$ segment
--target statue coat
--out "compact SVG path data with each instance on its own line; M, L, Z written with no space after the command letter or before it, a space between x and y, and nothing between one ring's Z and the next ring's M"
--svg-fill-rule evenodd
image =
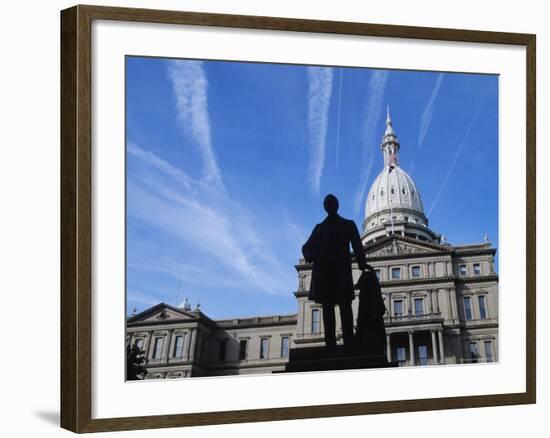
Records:
M344 218L336 214L327 216L325 220L315 226L310 236L302 248L302 253L306 261L313 264L311 284L308 296L309 300L322 304L337 304L341 302L353 300L355 295L352 273L352 256L350 252L350 243L360 269L366 269L367 265L360 236L357 227L353 221Z

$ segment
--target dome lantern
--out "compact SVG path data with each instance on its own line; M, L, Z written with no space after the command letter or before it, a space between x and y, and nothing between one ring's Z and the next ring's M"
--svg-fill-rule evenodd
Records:
M427 216L425 216L421 196L413 180L399 165L399 156L400 144L394 129L388 105L387 110L386 127L380 147L383 153L384 165L382 170L371 185L366 202L365 213L365 220L363 226L363 242L367 243L391 234L397 234L431 242L440 242L440 236L429 229Z

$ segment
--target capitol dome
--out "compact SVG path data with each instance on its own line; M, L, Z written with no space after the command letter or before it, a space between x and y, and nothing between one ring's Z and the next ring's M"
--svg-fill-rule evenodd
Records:
M399 165L399 157L400 143L394 130L388 107L386 123L386 127L381 146L384 159L384 167L372 184L368 193L365 210L365 220L363 226L363 241L367 243L391 234L398 234L421 240L433 242L439 242L440 236L429 229L427 217L425 215L421 195L416 185L410 176Z
M376 213L390 209L411 209L421 215L424 215L422 200L415 184L412 179L404 170L397 166L391 171L387 165L379 174L371 186L368 195L365 211L365 217L368 218Z

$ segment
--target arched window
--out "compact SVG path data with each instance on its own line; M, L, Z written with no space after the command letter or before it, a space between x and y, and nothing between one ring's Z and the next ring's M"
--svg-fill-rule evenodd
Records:
M394 189L392 186L391 191L392 196L394 193Z

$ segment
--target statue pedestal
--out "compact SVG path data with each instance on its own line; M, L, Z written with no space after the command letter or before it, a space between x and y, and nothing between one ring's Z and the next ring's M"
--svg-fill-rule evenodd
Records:
M358 346L348 347L339 345L330 350L325 347L296 348L289 351L289 361L285 366L285 370L280 372L297 372L318 371L341 370L373 368L377 368L398 367L397 362L388 362L385 355L372 354L368 354L362 346Z

